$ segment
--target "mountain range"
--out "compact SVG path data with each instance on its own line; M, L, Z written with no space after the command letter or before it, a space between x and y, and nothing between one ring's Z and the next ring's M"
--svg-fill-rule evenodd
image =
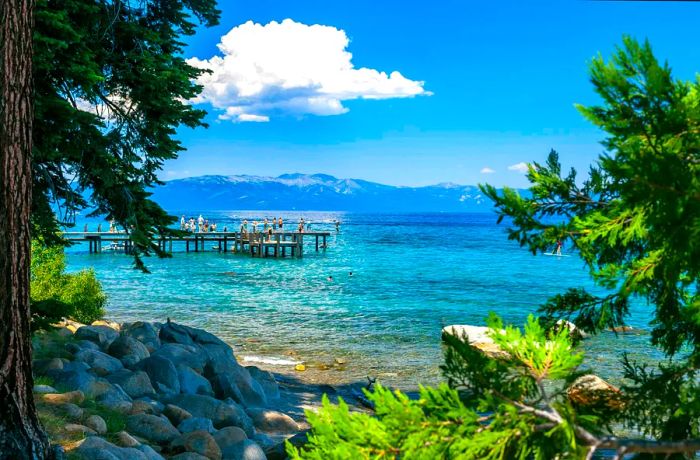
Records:
M492 210L492 204L476 186L467 186L448 183L418 187L392 186L356 179L341 179L325 174L305 174L296 173L270 177L243 175L224 176L220 175L209 175L171 180L154 190L153 199L167 210L301 210L375 212L455 211L470 212Z

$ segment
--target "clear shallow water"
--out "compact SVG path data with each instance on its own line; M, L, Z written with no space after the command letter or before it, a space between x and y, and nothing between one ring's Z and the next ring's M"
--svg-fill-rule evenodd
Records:
M331 383L364 380L366 376L377 376L384 383L412 389L418 383L436 383L441 378L438 367L442 360L440 341L441 327L452 324L482 325L489 311L495 311L507 322L519 324L550 296L570 287L592 286L582 262L575 257L535 257L506 238L504 225L496 226L494 214L360 214L303 212L280 212L290 227L302 214L314 231L331 230L327 251L316 253L310 243L302 259L254 259L249 256L211 252L185 254L183 244L170 259L148 258L149 276L133 270L130 258L122 254L87 254L87 244L68 249L69 270L94 267L109 296L108 317L121 321L170 319L211 331L233 344L239 359L254 365L260 358L281 372L292 371L294 362L305 361L313 378ZM648 334L616 335L605 333L584 342L588 365L604 376L615 380L620 372L619 358L625 350L635 357L657 356L648 346ZM278 215L233 211L204 213L206 218L236 230L242 218L257 219ZM628 323L635 328L647 328L651 308L637 304ZM340 232L336 234L333 219L342 221ZM347 361L347 365L333 366L336 357ZM91 231L96 229L97 221L88 221ZM192 210L185 215L200 215Z

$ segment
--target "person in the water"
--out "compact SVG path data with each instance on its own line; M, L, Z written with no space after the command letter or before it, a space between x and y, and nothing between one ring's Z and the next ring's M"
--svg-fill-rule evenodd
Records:
M556 244L556 248L555 253L557 255L561 255L562 243L559 239Z

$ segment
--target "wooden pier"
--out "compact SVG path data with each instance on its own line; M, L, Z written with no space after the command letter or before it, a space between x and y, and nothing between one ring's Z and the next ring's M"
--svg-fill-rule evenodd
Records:
M184 243L184 252L205 252L208 246L211 250L225 253L230 252L248 254L253 257L303 257L305 241L309 244L313 241L316 252L327 249L327 238L331 232L275 232L270 235L266 233L216 232L197 232L179 236L156 238L155 241L163 251L173 253L173 243ZM100 253L104 250L117 251L131 253L132 243L125 232L64 232L64 238L72 242L88 242L89 253Z

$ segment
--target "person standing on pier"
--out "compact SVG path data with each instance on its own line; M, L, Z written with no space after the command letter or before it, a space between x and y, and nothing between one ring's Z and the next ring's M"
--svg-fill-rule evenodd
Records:
M98 223L97 230L98 233L101 233L102 232L101 227L101 223Z
M283 221L282 217L279 217L278 222L278 227L280 231L283 231Z
M185 217L183 214L180 220L180 228L181 230L185 230L185 223L186 225Z
M202 215L200 213L200 215L197 222L198 224L198 232L201 232L204 224L204 219Z
M264 221L264 225L263 232L266 234L269 226L269 222L267 218L265 218Z

